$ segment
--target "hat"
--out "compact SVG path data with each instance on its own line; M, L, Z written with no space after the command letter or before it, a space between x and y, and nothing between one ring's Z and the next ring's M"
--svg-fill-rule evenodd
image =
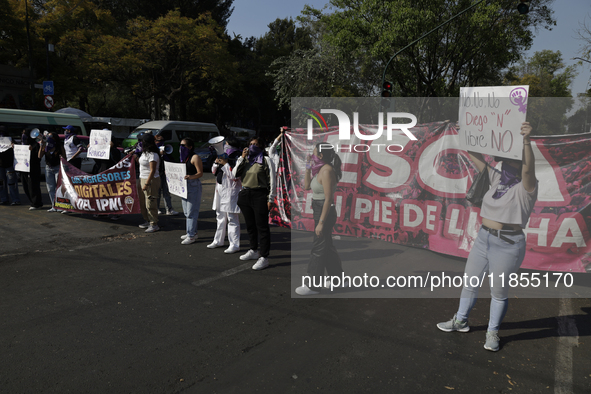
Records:
M74 126L70 125L66 125L68 126L63 127L63 129L68 130L74 130Z

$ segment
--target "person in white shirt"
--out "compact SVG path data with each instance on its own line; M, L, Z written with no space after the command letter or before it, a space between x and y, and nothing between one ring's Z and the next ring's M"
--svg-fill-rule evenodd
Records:
M147 233L155 232L159 230L158 221L158 211L156 203L161 180L158 172L160 158L159 154L159 150L156 145L154 135L147 133L142 136L142 148L141 155L134 154L134 159L138 162L140 171L138 182L138 197L140 201L141 212L145 222L139 225L140 228L145 228Z
M237 204L239 192L242 188L242 184L240 180L234 176L232 169L235 165L236 159L241 153L236 139L231 137L226 142L225 153L219 156L212 167L212 172L216 177L216 182L214 195L213 208L216 212L217 227L213 242L206 247L211 248L215 248L223 246L227 227L229 246L224 252L230 254L239 251L240 247L240 209Z

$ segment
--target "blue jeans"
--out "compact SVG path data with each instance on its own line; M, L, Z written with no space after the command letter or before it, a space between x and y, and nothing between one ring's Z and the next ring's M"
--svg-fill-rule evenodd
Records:
M53 167L46 165L45 170L46 184L51 203L52 207L54 205L57 183L60 169L60 165Z
M187 180L187 189L188 187L187 199L182 198L182 205L183 211L186 217L186 227L187 235L192 238L197 235L198 220L201 200L202 186L199 179Z
M471 310L477 299L479 287L470 287L470 278L475 276L483 280L485 276L492 274L491 299L488 331L498 331L508 307L509 275L517 272L523 261L526 250L526 240L524 234L512 235L500 234L515 242L513 245L481 228L469 255L464 272L468 279L461 293L460 303L456 319L462 321L466 321ZM501 286L501 274L504 274L504 287Z
M8 168L0 168L0 202L4 203L8 202L8 198L10 194L10 200L14 203L20 203L20 198L18 190L18 178L13 166Z

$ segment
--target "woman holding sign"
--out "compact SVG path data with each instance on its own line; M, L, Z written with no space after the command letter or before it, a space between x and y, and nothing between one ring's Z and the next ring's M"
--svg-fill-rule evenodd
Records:
M197 233L198 221L201 198L202 191L202 187L200 179L203 175L203 165L201 160L198 155L194 152L194 144L193 140L189 138L185 138L181 142L179 151L180 155L180 162L186 164L186 174L185 179L187 183L187 198L182 198L182 205L183 211L186 217L186 234L181 237L182 241L181 244L186 245L194 243L198 238Z
M524 122L520 128L523 139L522 161L500 158L494 159L502 162L501 170L489 166L481 154L469 152L470 157L480 172L488 170L491 187L484 197L481 208L482 226L468 257L464 274L464 286L461 293L458 311L450 321L437 324L438 329L447 332L469 332L468 316L477 299L479 284L488 276L491 289L490 315L484 348L491 351L499 351L498 329L507 311L508 304L509 276L518 271L524 258L526 250L526 240L523 232L537 199L538 185L535 175L534 155L531 145L530 136L532 129L528 122Z

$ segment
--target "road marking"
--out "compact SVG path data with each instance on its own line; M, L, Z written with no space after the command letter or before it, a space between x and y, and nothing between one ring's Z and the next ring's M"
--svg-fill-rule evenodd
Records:
M559 298L558 330L559 338L556 352L555 375L555 394L573 394L573 347L578 346L578 331L573 317L572 306L572 300L569 298Z
M221 273L215 276L200 280L192 282L192 286L201 286L212 282L216 280L224 278L246 270L251 269L253 263L246 263L229 270L224 271Z

